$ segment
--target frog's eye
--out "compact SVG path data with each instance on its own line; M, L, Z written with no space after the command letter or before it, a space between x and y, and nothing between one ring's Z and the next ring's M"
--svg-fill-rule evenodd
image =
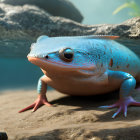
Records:
M64 48L66 49L62 49L59 51L59 55L61 59L67 62L71 62L73 59L74 53L72 49L70 48Z

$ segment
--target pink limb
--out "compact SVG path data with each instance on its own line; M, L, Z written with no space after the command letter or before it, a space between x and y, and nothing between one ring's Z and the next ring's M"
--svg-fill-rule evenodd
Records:
M38 98L37 99L34 103L27 107L19 111L19 113L26 111L30 109L34 109L33 110L34 113L40 106L44 105L48 106L52 106L47 100L46 95L44 94L39 94Z
M125 117L127 117L127 107L131 105L134 106L140 106L140 102L137 102L130 96L123 98L119 100L119 101L112 105L106 106L102 106L98 108L113 108L117 107L120 109L116 110L118 111L114 113L112 117L113 118L115 118L122 110Z

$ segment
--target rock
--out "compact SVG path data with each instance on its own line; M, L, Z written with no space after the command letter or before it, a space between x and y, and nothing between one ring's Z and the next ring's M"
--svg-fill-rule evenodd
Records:
M140 17L130 19L121 24L117 24L111 25L113 24L91 25L84 25L65 18L52 16L43 10L34 6L24 5L26 6L13 6L2 4L0 4L0 11L2 11L0 15L1 16L0 21L0 55L6 57L4 56L13 57L26 57L29 51L29 48L32 42L36 41L37 37L44 34L50 36L62 36L83 35L87 35L91 34L98 35L117 35L121 37L118 41L125 44L140 55L139 45L140 43Z
M43 9L54 16L59 16L71 19L78 22L81 22L83 18L81 14L69 0L2 0L3 3L12 5L17 6L22 6L26 4L37 6L42 9Z
M6 133L4 132L0 132L0 140L8 140L8 137Z

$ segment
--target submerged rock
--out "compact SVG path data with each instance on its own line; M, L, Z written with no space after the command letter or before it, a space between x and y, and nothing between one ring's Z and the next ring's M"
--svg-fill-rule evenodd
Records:
M69 0L2 0L2 3L9 4L15 6L22 6L26 4L33 5L45 10L46 11L54 16L59 16L71 19L78 22L81 22L83 18L81 14Z
M44 34L50 36L62 36L83 35L87 35L91 34L98 35L117 35L121 38L117 41L119 41L127 45L132 49L137 52L138 55L140 55L140 51L139 47L140 41L140 17L136 18L133 18L124 22L120 24L116 24L88 25L84 25L65 18L52 16L43 10L34 6L24 5L26 6L13 6L2 4L0 4L0 11L2 11L0 15L1 16L0 21L0 55L6 57L4 56L13 57L26 57L29 51L30 46L32 42L35 42L37 37Z

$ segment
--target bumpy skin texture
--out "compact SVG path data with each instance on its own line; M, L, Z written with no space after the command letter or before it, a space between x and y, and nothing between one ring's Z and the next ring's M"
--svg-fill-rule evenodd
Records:
M131 94L134 89L136 85L136 79L139 83L140 79L140 61L138 57L131 51L129 49L113 40L118 36L95 36L89 35L91 36L67 37L51 37L43 36L39 37L36 43L32 44L31 51L28 56L28 60L32 63L40 67L44 74L39 80L38 85L38 91L39 95L36 101L31 105L24 109L19 112L25 111L31 108L35 111L42 105L44 104L48 106L52 106L48 102L46 96L46 88L48 84L60 92L72 95L78 95L83 96L100 94L104 94L117 89L120 88L120 97L119 101L112 105L108 106L101 106L101 108L109 108L118 107L117 111L112 117L113 119L117 115L122 111L124 112L124 116L127 117L127 106L131 105L140 106L140 103L135 101L131 96Z

